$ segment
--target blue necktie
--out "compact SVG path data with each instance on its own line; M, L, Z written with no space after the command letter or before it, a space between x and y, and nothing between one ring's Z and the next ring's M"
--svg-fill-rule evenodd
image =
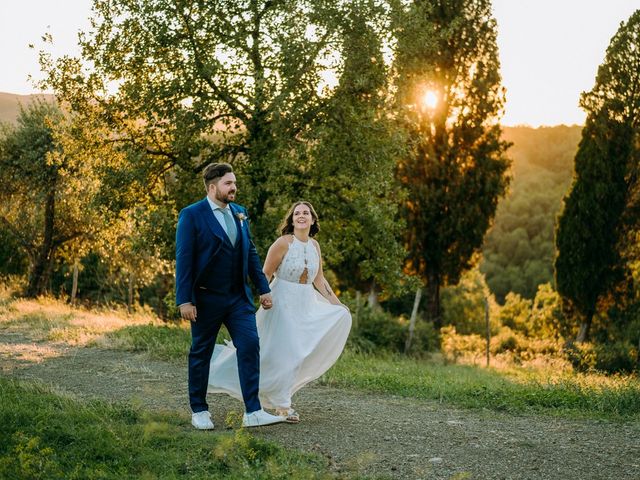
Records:
M237 236L237 231L235 223L231 215L231 211L228 207L223 209L220 209L223 214L224 219L226 225L227 235L232 245L235 245Z

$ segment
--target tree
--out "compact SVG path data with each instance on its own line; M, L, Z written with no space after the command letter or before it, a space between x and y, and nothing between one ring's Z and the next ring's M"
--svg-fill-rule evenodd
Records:
M194 1L170 0L129 1L125 0L93 0L92 31L81 36L82 59L65 57L55 61L43 54L42 63L49 74L48 83L77 112L86 115L89 122L107 122L111 133L103 140L116 143L128 152L126 165L119 166L122 180L115 190L144 192L176 166L194 176L210 161L232 161L239 175L243 201L247 204L254 218L254 231L259 239L267 224L260 221L269 209L269 197L279 195L286 165L283 161L305 130L323 113L328 97L322 91L322 73L336 68L335 52L342 2L249 0Z
M27 296L38 296L47 290L55 256L60 250L91 232L90 225L97 221L97 212L90 207L96 191L96 185L92 177L91 163L82 163L64 151L59 140L60 131L67 128L67 123L59 109L55 106L39 100L21 112L16 127L7 127L0 142L0 223L15 239L29 260L29 281L25 292Z
M324 245L327 262L343 284L360 291L372 292L371 299L375 298L379 287L391 291L401 288L403 260L405 253L400 242L403 225L398 220L398 198L402 198L402 192L394 177L396 159L402 147L400 135L391 119L388 90L388 70L383 59L381 38L385 25L375 24L384 19L383 12L375 9L371 2L365 0L352 3L348 13L342 21L342 56L345 64L337 87L328 105L325 119L312 133L310 159L303 195L321 207ZM376 12L374 18L366 12Z
M570 317L581 325L576 340L582 342L588 340L592 322L599 305L629 273L620 248L627 231L638 223L637 217L629 214L630 201L637 184L638 144L638 128L640 117L640 11L636 11L627 22L622 24L610 42L604 62L599 68L593 90L582 95L580 105L587 113L587 120L575 160L574 182L564 201L564 209L559 219L556 235L557 258L555 264L556 285L567 311L574 313Z
M444 285L457 283L462 273L473 265L487 229L494 215L499 197L504 194L508 183L505 173L510 165L505 155L508 144L501 140L501 129L497 121L504 104L504 91L500 83L498 52L496 42L496 24L491 14L491 3L487 0L414 1L403 14L398 39L396 59L398 108L408 134L408 152L399 163L396 175L409 192L403 209L408 228L406 241L409 252L409 268L423 279L426 285L427 316L437 327L441 326L440 288Z

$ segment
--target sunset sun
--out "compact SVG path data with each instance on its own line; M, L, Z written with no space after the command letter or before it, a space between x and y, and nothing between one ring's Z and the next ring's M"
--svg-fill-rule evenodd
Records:
M422 99L422 103L425 108L431 109L435 109L438 103L438 97L435 91L431 90L427 90L423 96Z

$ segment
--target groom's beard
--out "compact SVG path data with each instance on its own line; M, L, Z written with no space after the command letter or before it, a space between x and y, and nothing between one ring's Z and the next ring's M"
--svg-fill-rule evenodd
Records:
M225 204L228 204L234 200L236 191L234 190L228 192L224 194L218 191L216 191L215 196L216 200L217 200Z

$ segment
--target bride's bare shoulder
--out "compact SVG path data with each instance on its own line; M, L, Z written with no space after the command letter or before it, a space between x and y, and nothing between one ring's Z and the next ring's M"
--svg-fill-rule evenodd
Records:
M278 249L287 249L290 243L292 243L292 235L283 235L276 239L275 241L272 245L271 248Z

